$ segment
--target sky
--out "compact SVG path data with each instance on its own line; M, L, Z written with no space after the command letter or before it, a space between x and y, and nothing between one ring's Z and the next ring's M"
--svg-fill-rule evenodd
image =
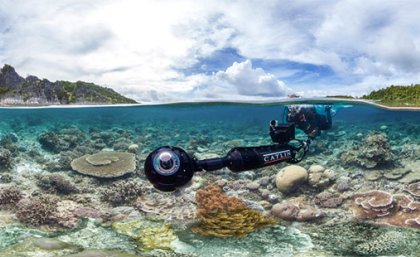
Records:
M199 101L204 100L216 101L225 100L251 101L255 100L272 101L293 94L309 97L332 95L346 95L359 96L390 85L407 85L420 82L420 1L363 0L339 1L335 0L289 1L217 0L207 1L185 0L59 0L0 0L0 64L11 64L21 76L33 75L51 80L85 81L112 88L122 94L141 102Z

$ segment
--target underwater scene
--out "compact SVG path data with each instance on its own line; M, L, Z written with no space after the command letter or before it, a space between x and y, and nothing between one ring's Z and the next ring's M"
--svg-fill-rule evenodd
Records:
M231 149L276 145L269 133L271 120L278 120L278 124L285 123L287 112L293 109L285 104L205 103L138 106L85 107L63 108L0 108L0 257L11 256L125 257L134 256L224 256L269 257L284 256L420 256L420 112L416 110L389 110L366 104L350 102L317 102L315 107L325 116L326 105L331 116L331 124L314 135L308 144L298 141L306 152L297 163L282 161L284 156L272 156L275 165L265 165L235 172L216 161L226 156ZM149 154L161 146L179 147L187 152L173 164L178 167L185 165L185 155L192 161L211 159L204 165L215 165L214 171L197 171L172 190L157 190L149 180L145 168ZM161 167L170 177L172 170L154 160L150 164L152 168ZM306 140L307 136L297 125L296 139ZM287 136L285 144L296 140Z

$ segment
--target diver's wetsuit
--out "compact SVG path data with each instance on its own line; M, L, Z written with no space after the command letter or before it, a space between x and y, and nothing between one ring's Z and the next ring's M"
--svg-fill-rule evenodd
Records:
M325 106L326 115L318 114L313 106L309 106L307 107L301 107L297 110L292 111L288 109L288 113L286 118L287 122L291 122L295 123L297 128L301 129L303 131L311 138L313 138L320 135L321 130L326 130L330 129L332 125L331 112L331 106Z

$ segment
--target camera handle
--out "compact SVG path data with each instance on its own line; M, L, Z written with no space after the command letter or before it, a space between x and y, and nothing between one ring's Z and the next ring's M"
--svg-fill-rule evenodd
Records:
M173 191L177 188L186 185L192 178L195 171L214 171L226 167L234 172L238 172L255 169L283 162L296 163L300 162L304 157L309 148L310 140L306 141L294 140L298 143L297 147L291 144L276 144L263 146L247 147L236 147L230 150L225 157L200 160L191 157L182 149L177 147L165 146L158 148L148 155L144 168L146 176L155 188L164 191Z

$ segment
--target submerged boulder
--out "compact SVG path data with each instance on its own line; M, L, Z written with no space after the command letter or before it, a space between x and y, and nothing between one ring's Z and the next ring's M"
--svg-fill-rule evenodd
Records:
M82 174L96 177L105 178L110 178L119 177L124 175L135 171L136 165L135 155L131 153L119 152L101 152L91 155L85 155L72 161L71 164L72 169Z
M305 168L302 167L297 165L290 165L280 170L276 176L276 185L279 191L286 193L292 191L298 185L306 181L308 177L308 173Z

